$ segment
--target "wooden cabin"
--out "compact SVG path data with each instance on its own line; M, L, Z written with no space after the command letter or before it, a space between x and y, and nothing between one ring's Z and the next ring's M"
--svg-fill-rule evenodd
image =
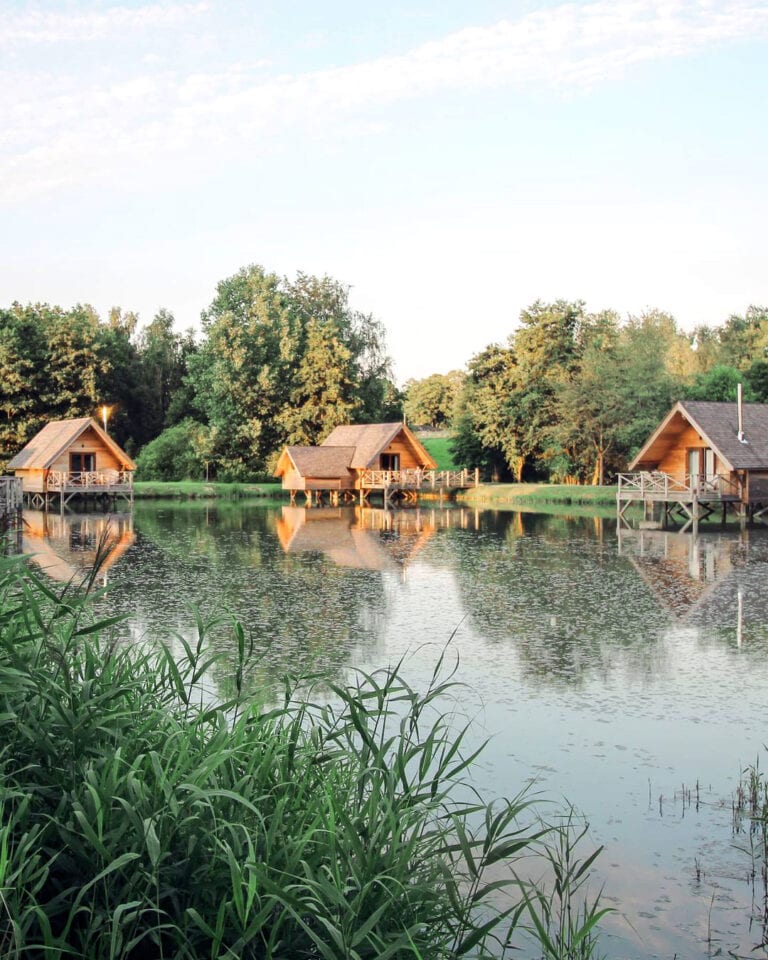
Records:
M37 506L47 505L52 498L59 498L62 507L75 496L134 498L132 477L135 464L131 459L94 419L86 418L48 422L8 464L7 469L22 480L22 488L25 498Z
M430 482L437 483L437 464L418 439L403 422L365 425L345 425L336 427L320 446L287 446L278 460L274 475L281 478L283 489L290 491L292 501L298 491L305 492L309 503L314 492L318 501L324 493L329 494L332 502L360 498L361 504L371 490L380 490L386 499L399 495L408 496Z
M631 474L620 474L618 498L620 516L629 503L634 501L659 502L683 511L691 520L709 515L719 505L725 514L729 506L741 515L756 517L768 510L768 404L695 401L680 401L671 410L643 446L630 465Z

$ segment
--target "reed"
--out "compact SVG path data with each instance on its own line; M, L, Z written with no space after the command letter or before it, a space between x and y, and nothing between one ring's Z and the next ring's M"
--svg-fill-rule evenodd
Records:
M16 558L0 559L0 956L10 958L297 958L446 958L503 956L532 935L535 953L549 957L586 957L600 912L594 903L574 913L571 898L586 878L592 859L574 860L571 826L542 824L535 799L525 794L493 805L474 795L468 780L478 751L466 749L467 729L457 728L450 706L454 682L441 657L427 691L415 691L405 680L401 666L338 685L313 677L287 682L278 703L260 703L242 695L242 672L249 656L243 629L234 628L239 661L234 699L210 706L205 685L215 658L207 652L205 623L179 662L165 648L135 649L109 639L116 618L95 619L87 591L54 591ZM522 868L534 854L556 868L557 896L548 895L524 878Z

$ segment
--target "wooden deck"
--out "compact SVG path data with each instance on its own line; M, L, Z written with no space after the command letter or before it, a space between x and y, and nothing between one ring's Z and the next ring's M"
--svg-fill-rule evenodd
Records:
M384 491L386 499L397 493L413 493L433 491L440 492L469 488L478 485L479 481L478 471L467 471L405 469L407 470L363 470L360 479L360 487L362 491Z
M400 501L411 503L417 502L419 495L435 493L442 498L458 490L470 488L479 485L479 470L446 471L415 469L389 470L369 469L360 471L357 480L357 486L352 487L349 481L332 478L312 481L312 486L299 490L289 490L291 502L295 504L297 493L304 493L309 506L313 501L317 506L327 502L333 505L358 502L361 506L367 504L372 494L381 494L385 504Z
M128 470L81 471L62 471L52 470L48 472L44 491L26 491L27 498L32 506L47 507L51 501L58 501L62 510L73 498L113 500L120 498L133 502L133 473Z
M720 510L723 524L729 508L740 518L747 518L741 489L727 478L720 475L681 478L657 471L643 471L630 474L620 474L618 478L617 513L619 521L625 521L626 510L633 504L642 504L644 508L644 523L666 528L668 523L676 524L676 517L682 520L684 530ZM658 521L652 519L657 512L661 515Z

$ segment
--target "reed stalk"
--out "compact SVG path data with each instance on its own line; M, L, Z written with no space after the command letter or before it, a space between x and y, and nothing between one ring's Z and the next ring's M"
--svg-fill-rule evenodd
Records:
M211 706L199 700L200 683L213 666L203 621L180 662L164 646L137 649L110 639L115 618L96 619L87 591L55 591L17 558L0 559L0 956L9 960L45 958L313 958L322 959L503 957L532 934L535 954L548 957L585 957L601 912L595 904L573 913L567 893L582 886L594 856L575 862L571 826L541 823L537 803L527 794L492 804L473 794L467 729L457 729L450 709L454 681L441 658L427 691L417 691L406 682L401 665L336 685L318 677L286 682L281 701L267 705L243 694L243 674L249 653L242 628L235 627L234 644L239 656L232 700ZM549 897L524 877L523 865L535 855L559 868L557 896ZM554 919L565 904L567 918Z

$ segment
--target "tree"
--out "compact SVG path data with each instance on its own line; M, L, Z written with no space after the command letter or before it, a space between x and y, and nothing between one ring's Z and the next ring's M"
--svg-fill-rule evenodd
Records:
M729 402L735 402L737 398L737 388L740 383L743 387L743 400L752 402L758 398L749 381L741 371L723 364L718 364L706 372L699 374L692 385L685 390L686 399L695 400Z
M325 434L335 425L353 416L360 420L379 419L388 387L390 362L384 351L382 325L349 307L348 288L328 277L316 278L301 273L293 283L254 265L219 283L215 299L202 318L206 339L191 360L188 381L196 386L195 403L208 424L216 428L216 458L221 476L243 478L265 471L288 440L308 442Z
M582 344L578 366L557 386L554 409L554 421L549 430L549 436L555 447L561 448L571 476L575 472L579 479L596 484L604 484L606 463L618 446L617 427L621 415L622 395L617 348L619 337L619 318L612 310L586 318L581 338Z
M744 315L731 314L719 332L720 351L718 362L742 371L747 371L753 362L766 359L768 355L768 308L760 306L752 305L747 308Z
M316 444L336 426L351 422L360 407L355 394L350 350L340 339L336 325L332 320L323 322L311 317L307 324L307 337L303 355L298 365L289 403L282 409L280 417L285 433L285 442L289 444L306 445Z
M199 457L198 436L202 426L188 419L181 423L168 428L144 447L137 457L137 476L140 480L177 481L198 479L205 474L204 460Z
M463 386L464 374L460 371L453 371L448 374L433 374L425 379L408 381L405 386L404 414L409 423L416 425L428 425L435 428L448 425L452 422L455 412L457 400Z
M470 360L464 386L457 403L452 454L457 464L469 468L480 468L494 480L498 480L506 470L513 470L516 479L520 479L524 462L518 451L516 425L514 410L508 399L513 394L516 383L515 356L510 348L492 344Z

